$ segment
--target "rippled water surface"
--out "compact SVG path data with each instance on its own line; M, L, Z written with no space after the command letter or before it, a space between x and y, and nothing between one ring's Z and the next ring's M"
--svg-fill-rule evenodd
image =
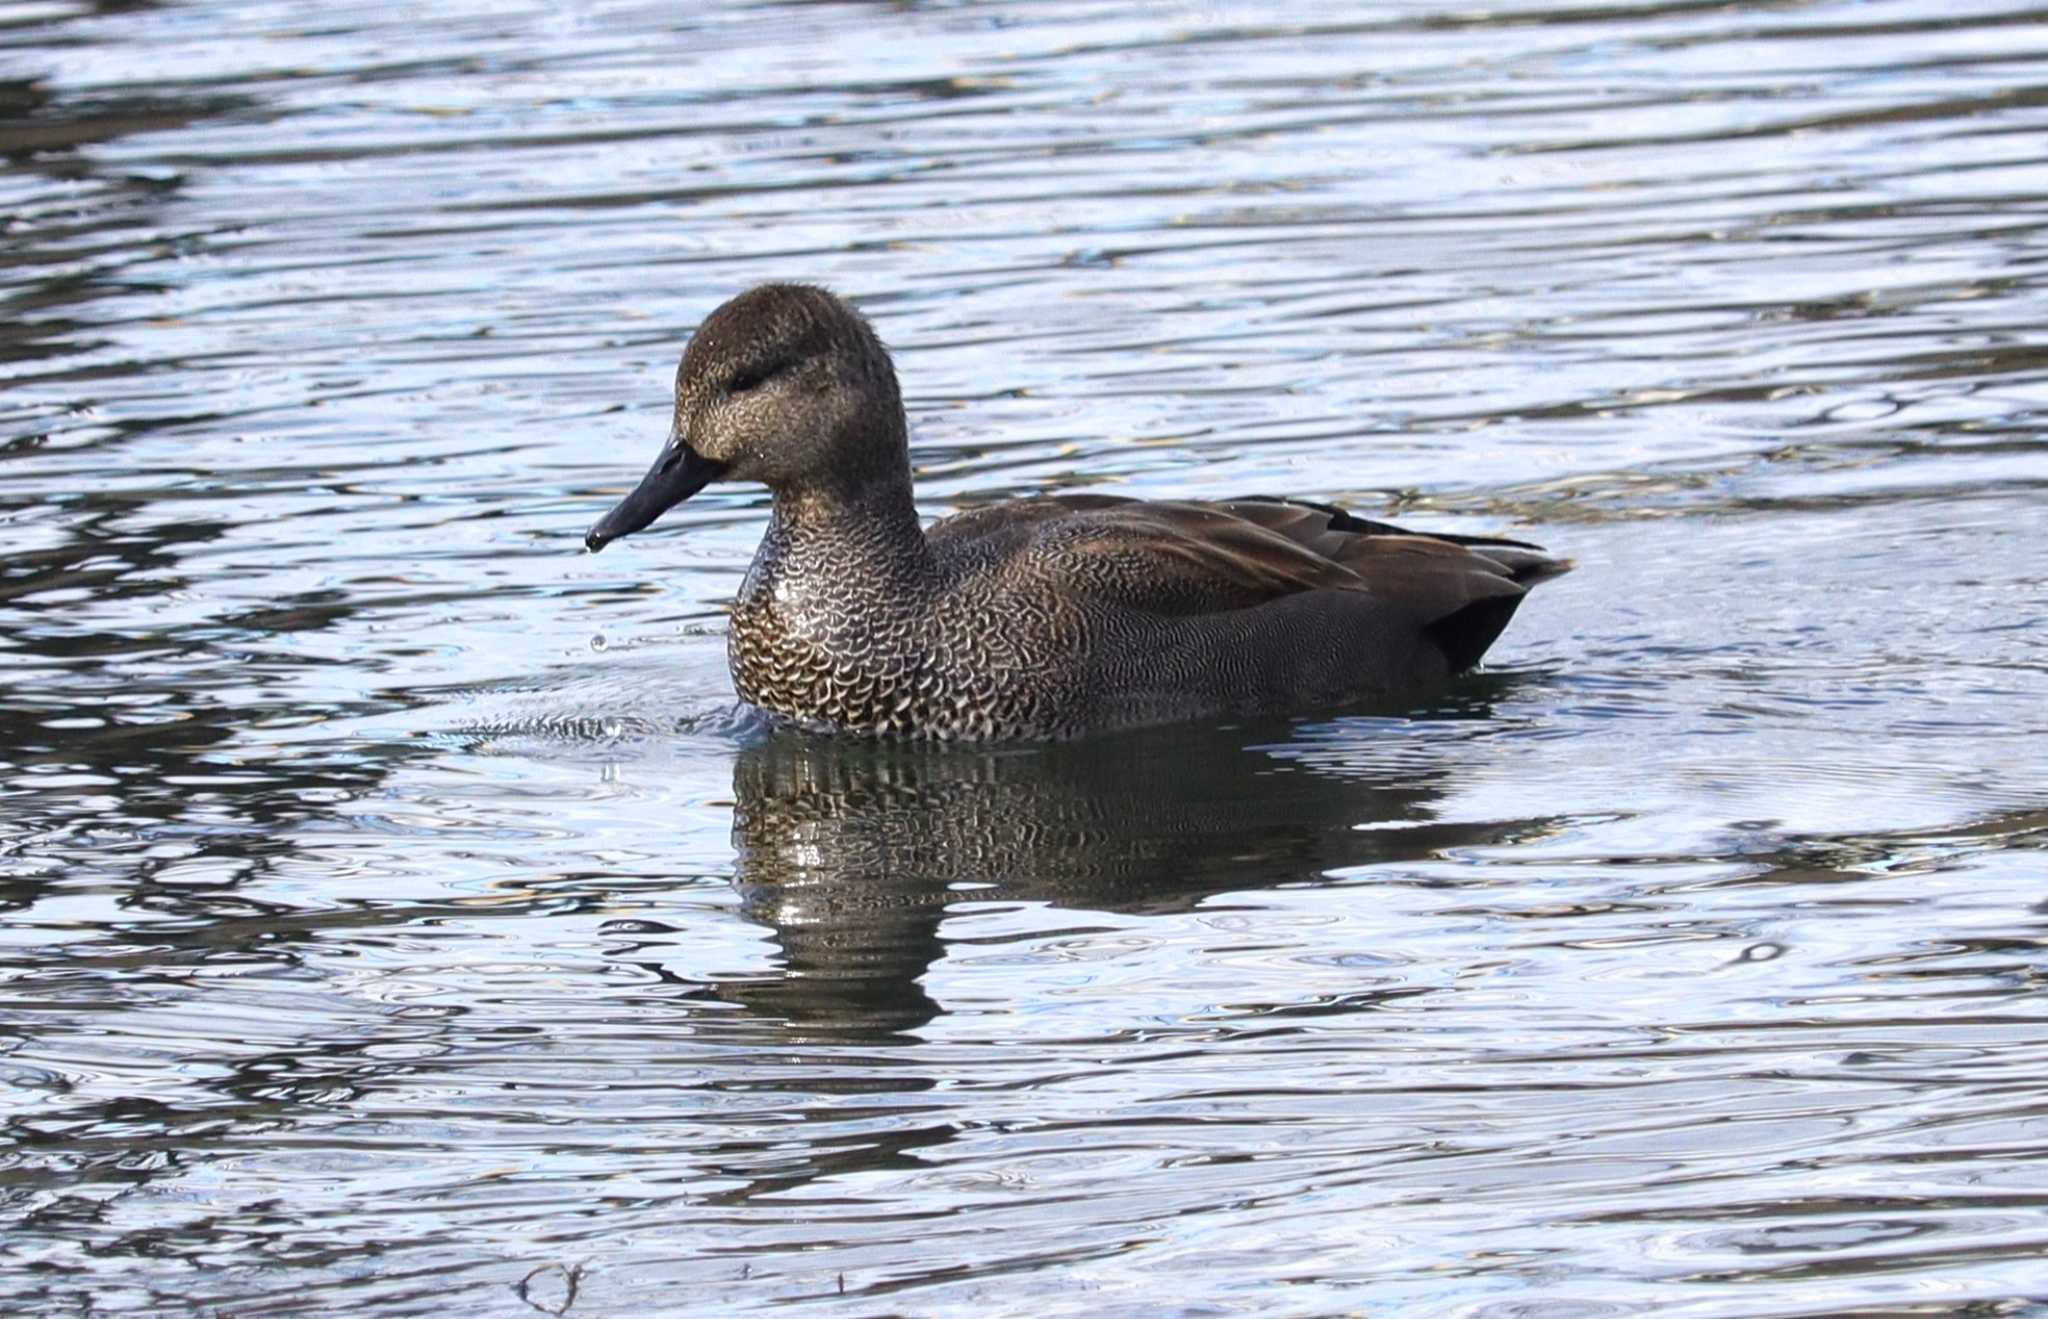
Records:
M2007 0L1605 5L942 4L395 6L53 2L0 8L0 977L0 1310L38 1312L1331 1314L2018 1312L2048 1291L2048 10ZM1510 532L1576 557L1579 571L1538 591L1480 673L1411 713L1170 729L1062 747L940 751L775 734L740 711L724 671L723 616L766 515L762 492L721 486L598 559L578 541L660 443L674 355L713 305L768 277L823 280L858 300L899 355L926 511L1085 485L1159 496L1291 491L1455 532Z

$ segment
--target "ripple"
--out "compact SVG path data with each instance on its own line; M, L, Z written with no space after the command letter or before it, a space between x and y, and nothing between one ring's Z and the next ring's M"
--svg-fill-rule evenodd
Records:
M1173 10L1026 0L994 7L730 6L673 12L443 4L406 19L309 5L25 6L0 25L1 294L0 971L0 1293L15 1310L896 1310L1516 1313L2023 1307L2039 1290L2044 658L2042 73L2048 22L2004 0L1747 7L1679 3ZM871 746L779 733L734 703L719 639L767 510L759 490L717 490L601 560L577 552L582 530L662 434L675 350L723 297L767 277L817 278L856 296L898 353L925 511L1080 486L1193 497L1288 489L1450 530L1528 534L1578 558L1476 673L1425 707L993 751Z

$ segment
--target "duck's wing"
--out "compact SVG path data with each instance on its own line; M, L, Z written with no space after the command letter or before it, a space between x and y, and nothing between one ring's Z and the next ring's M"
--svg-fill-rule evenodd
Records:
M1513 539L1412 531L1389 523L1362 518L1336 506L1310 501L1277 497L1252 496L1220 501L1222 507L1339 562L1366 562L1398 548L1396 542L1426 541L1456 547L1497 562L1518 583L1528 586L1571 570L1571 561L1550 554L1532 543Z
M1392 524L1358 517L1338 507L1308 501L1254 496L1223 502L1233 513L1350 568L1376 597L1401 604L1445 654L1454 672L1475 665L1510 621L1525 593L1537 583L1569 571L1573 563L1524 540L1411 531Z
M1180 614L1248 607L1285 594L1321 587L1357 589L1363 585L1350 569L1217 504L1143 501L1119 496L1087 494L1017 500L962 513L929 527L926 538L937 553L965 564L1032 579L1040 589L1105 599L1125 607L1157 613Z
M1320 589L1363 590L1368 584L1349 566L1212 502L1131 501L1076 510L1038 535L1036 546L1064 568L1077 589L1107 596L1126 606L1161 613L1185 613L1247 607L1297 592Z
M1471 666L1499 634L1530 586L1571 566L1528 543L1504 539L1420 534L1314 503L1258 497L1215 502L1143 501L1103 495L1077 495L1019 501L962 515L933 528L933 542L1001 544L1017 570L1052 575L1060 589L1167 616L1247 608L1299 592L1324 589L1367 592L1403 612L1441 647L1454 670Z

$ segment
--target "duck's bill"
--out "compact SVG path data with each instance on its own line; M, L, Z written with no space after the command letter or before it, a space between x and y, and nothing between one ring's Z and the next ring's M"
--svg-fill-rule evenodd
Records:
M671 440L635 489L586 533L585 546L594 553L612 541L646 528L672 506L689 498L721 474L722 465L703 458L678 439Z

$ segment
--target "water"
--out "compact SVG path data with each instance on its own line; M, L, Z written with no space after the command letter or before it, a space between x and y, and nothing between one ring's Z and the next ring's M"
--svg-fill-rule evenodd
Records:
M2048 11L2003 0L1739 5L1175 6L1043 2L995 5L403 6L33 3L2 12L0 563L0 1308L19 1313L1430 1313L2000 1313L2048 1303L2048 678ZM1582 565L1539 591L1478 676L1409 714L1159 730L1075 747L931 751L770 734L734 706L720 621L765 516L760 492L723 486L597 559L578 540L659 444L672 361L698 318L752 281L812 277L858 298L899 354L927 511L1046 489L1309 494L1441 529L1526 535Z

